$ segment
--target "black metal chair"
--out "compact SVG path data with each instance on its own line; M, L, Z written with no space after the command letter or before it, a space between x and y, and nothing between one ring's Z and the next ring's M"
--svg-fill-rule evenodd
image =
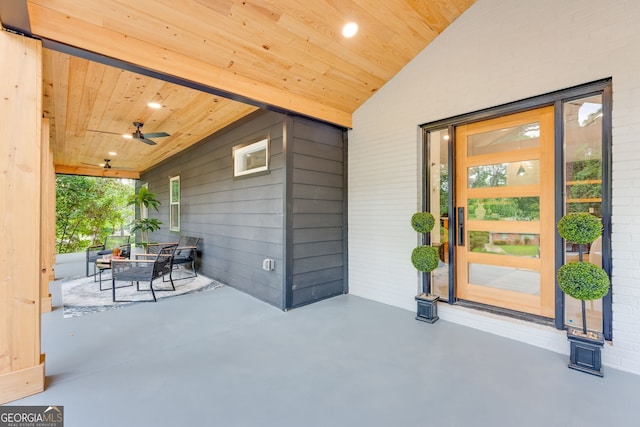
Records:
M196 265L197 251L197 247L201 239L200 237L181 236L176 251L173 262L174 267L177 266L184 265L185 271L188 266L190 267L191 275L185 276L173 280L178 280L197 276Z
M171 277L171 273L173 266L173 258L178 244L169 244L161 247L157 254L138 254L135 259L118 259L112 260L111 268L112 272L112 300L115 302L122 302L157 301L155 292L166 291L176 291L175 286ZM136 282L136 288L138 291L143 290L151 290L153 300L120 300L116 299L116 281L121 281ZM171 284L171 289L154 289L154 280L164 276L169 275L169 281ZM149 289L140 289L140 282L149 282Z
M89 246L86 250L86 277L90 276L90 264L93 264L93 273L94 277L97 272L95 261L103 256L111 253L114 248L130 244L130 236L106 236L104 244ZM128 246L127 252L130 253L130 246Z
M182 235L177 243L177 248L174 256L173 263L173 267L184 266L185 271L190 271L189 275L184 276L177 278L171 277L172 280L178 280L197 277L196 263L197 255L197 247L202 238ZM152 243L147 245L147 253L152 254L157 253L162 246L169 244L170 243ZM162 279L166 282L166 277Z

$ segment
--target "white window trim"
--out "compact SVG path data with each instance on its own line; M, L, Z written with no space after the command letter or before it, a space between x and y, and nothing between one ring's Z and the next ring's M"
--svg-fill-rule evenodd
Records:
M148 207L143 204L142 204L140 208L140 217L141 219L145 219L149 218L149 211ZM141 187L145 187L148 191L149 186L148 183L145 183L141 185Z
M233 149L234 178L250 174L261 172L268 171L269 167L269 138L267 137L249 144L236 146ZM253 153L265 150L265 165L248 169L244 169L245 163L243 160L244 157Z
M180 184L180 176L170 177L169 200L169 227L170 231L180 231L180 195L181 191ZM178 200L173 200L173 184L176 180L178 184ZM173 227L174 221L172 217L173 213L173 209L172 208L175 204L177 207L177 216L176 221L177 227Z

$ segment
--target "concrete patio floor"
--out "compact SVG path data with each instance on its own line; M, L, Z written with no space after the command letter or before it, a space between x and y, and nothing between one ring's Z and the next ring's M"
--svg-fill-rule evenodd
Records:
M415 320L412 312L346 294L286 313L229 287L64 320L61 309L60 280L51 284L55 311L43 315L42 346L46 356L47 389L42 393L10 403L14 405L64 405L65 427L140 426L568 426L638 426L637 402L640 397L640 376L606 368L604 379L567 369L567 356L440 320L432 326Z

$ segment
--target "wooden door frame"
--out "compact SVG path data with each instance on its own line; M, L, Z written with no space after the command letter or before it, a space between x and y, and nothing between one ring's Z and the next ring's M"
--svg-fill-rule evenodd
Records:
M564 160L562 143L564 130L562 104L566 101L599 94L603 96L603 133L602 138L603 146L602 153L603 175L602 219L603 223L603 268L611 278L612 265L611 252L611 212L612 208L611 195L612 122L611 118L612 104L612 79L610 77L528 98L426 123L420 125L422 132L422 175L422 208L426 211L430 209L429 190L431 183L427 168L431 161L428 151L429 137L430 132L446 129L449 133L449 161L453 162L453 148L455 144L455 127L461 125L527 110L551 105L555 106L555 152L556 194L561 194L563 182L562 167ZM603 332L607 340L612 340L612 291L603 298ZM565 329L564 320L564 294L556 285L555 299L556 312L554 326L560 330ZM448 305L459 304L455 299L455 284L453 274L453 263L450 264ZM556 267L563 264L562 240L557 237L556 242ZM556 198L556 222L561 218L564 200ZM454 224L453 209L456 201L451 197L449 201L449 223ZM450 227L449 238L452 242L456 238L455 227ZM449 174L449 188L455 188L455 181L453 174ZM535 316L527 315L522 319L536 321ZM449 259L453 259L453 246L449 246ZM449 169L454 166L450 162Z

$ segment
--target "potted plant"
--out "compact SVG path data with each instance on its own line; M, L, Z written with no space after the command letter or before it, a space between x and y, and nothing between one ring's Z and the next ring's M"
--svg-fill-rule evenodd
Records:
M570 242L577 244L579 257L579 261L565 264L558 270L557 279L560 289L566 294L581 301L582 317L582 328L568 327L567 336L570 342L570 368L595 375L602 376L601 357L601 350L604 344L604 338L601 332L587 331L585 301L598 299L603 297L609 292L610 282L607 273L601 268L593 264L583 261L583 245L591 243L601 236L602 230L602 223L597 217L588 213L570 213L562 217L557 226L560 236Z
M158 211L158 207L161 203L156 199L157 195L149 191L147 187L141 187L138 191L138 193L131 196L128 201L128 205L137 205L141 217L142 216L143 208L152 208ZM131 225L131 232L141 231L141 244L145 249L149 242L149 232L153 232L159 230L162 223L158 219L152 218L140 218L134 220Z
M422 235L422 244L414 249L411 256L412 263L417 270L425 273L423 277L423 292L415 297L417 304L417 314L416 319L422 321L430 323L436 322L439 318L437 314L437 303L439 296L433 295L430 290L431 282L425 275L436 269L439 263L440 257L437 249L425 243L427 239L426 236L430 233L434 226L435 220L434 216L428 212L418 212L412 216L411 223L414 230Z

